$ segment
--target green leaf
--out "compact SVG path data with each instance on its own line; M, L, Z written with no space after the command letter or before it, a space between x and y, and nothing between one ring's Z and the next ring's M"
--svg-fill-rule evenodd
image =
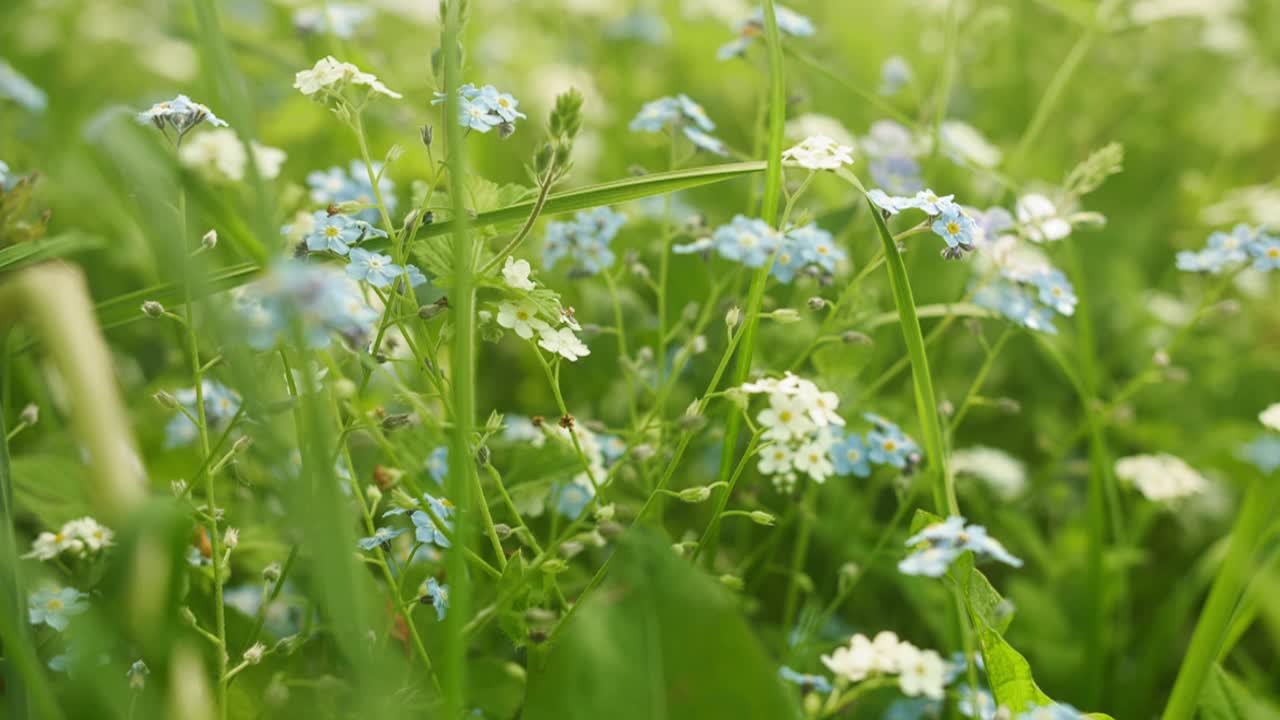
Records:
M649 720L656 717L666 720L784 720L798 716L777 676L776 666L765 654L726 590L673 553L666 542L654 534L635 530L620 541L607 581L593 593L557 636L542 662L530 670L528 694L523 717L527 720Z
M750 175L764 170L766 163L757 161L725 164L626 178L550 195L542 211L542 215L552 215L625 202L655 195L665 194ZM527 218L535 203L533 199L492 210L480 212L470 223L473 228L490 227L503 228L520 224ZM452 221L426 225L418 232L420 240L453 232Z
M141 302L154 300L170 308L181 305L183 301L182 285L178 283L165 283L112 298L97 305L98 319L104 330L126 324L144 317L140 309ZM256 278L261 269L251 262L227 267L213 272L199 285L193 287L192 298L196 299L234 288L247 283Z
M76 232L27 242L0 249L0 270L16 270L22 267L49 259L69 256L76 253L101 247L105 244L102 238Z
M1216 665L1208 678L1199 702L1200 718L1204 720L1280 720L1280 710L1256 695L1239 680L1223 669L1220 665Z

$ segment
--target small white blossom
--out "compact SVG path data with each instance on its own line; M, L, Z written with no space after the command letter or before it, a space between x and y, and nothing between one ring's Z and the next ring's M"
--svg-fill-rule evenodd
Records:
M558 354L571 361L575 361L590 354L590 350L574 333L571 328L562 328L555 330L548 328L544 328L540 332L538 345L552 354Z
M1061 240L1070 235L1072 227L1069 221L1061 216L1057 207L1049 198L1040 194L1032 193L1023 196L1017 201L1016 212L1017 220L1024 228L1029 239L1038 243Z
M932 650L921 650L908 643L902 643L898 648L899 680L899 687L905 695L914 697L922 695L940 701L944 696L944 689L946 682L947 664L938 653Z
M535 332L541 332L549 328L548 324L537 317L537 307L530 302L503 302L498 307L497 322L500 326L514 330L519 337L526 339L532 338Z
M1158 502L1168 502L1194 495L1204 494L1208 489L1208 482L1202 475L1177 456L1166 454L1140 455L1122 458L1116 462L1115 471L1118 477L1131 483L1150 500Z
M529 278L531 267L529 261L522 259L518 260L511 256L507 256L502 272L504 280L508 286L514 289L530 291L534 289L535 285Z
M798 145L784 151L782 157L785 162L813 170L835 170L845 165L853 163L853 147L839 144L828 136L816 135L807 138Z
M255 665L261 662L265 652L265 646L261 643L255 643L244 652L243 658L245 662L251 665Z
M1260 422L1266 427L1273 430L1280 431L1280 403L1274 403L1258 415Z
M987 484L1001 499L1010 500L1021 494L1026 485L1026 471L1025 464L1001 450L979 446L954 451L951 458L952 467L955 473L973 476Z
M343 83L367 86L371 91L383 94L395 99L400 99L403 95L389 89L372 74L363 72L353 64L337 61L333 56L328 56L318 61L311 69L296 72L294 87L305 95L310 96L322 91L339 92Z

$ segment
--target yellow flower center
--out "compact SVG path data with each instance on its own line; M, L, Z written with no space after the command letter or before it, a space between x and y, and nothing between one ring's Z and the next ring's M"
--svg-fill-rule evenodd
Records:
M1268 258L1275 259L1280 259L1280 248L1273 247L1267 249L1266 253Z
M891 452L896 449L896 442L890 440L886 440L883 444L884 450Z
M332 238L338 237L340 233L339 229L333 226L329 226L325 228L324 232L327 237Z
M784 410L779 413L779 419L784 423L792 421L793 416L792 412L788 410Z
M954 222L950 222L946 224L946 230L948 234L953 235L959 234L960 230L958 223Z
M53 611L57 611L63 609L64 603L60 599L56 598L52 598L46 602L46 609Z

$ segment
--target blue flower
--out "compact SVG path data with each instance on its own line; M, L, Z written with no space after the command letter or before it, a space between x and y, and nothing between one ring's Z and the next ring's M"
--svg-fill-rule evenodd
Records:
M205 105L191 101L186 95L178 95L174 100L159 102L146 110L136 114L137 120L144 124L152 124L161 129L172 127L179 137L204 121L215 127L226 127L227 123L219 118Z
M313 213L314 228L305 237L306 247L313 252L330 251L340 255L346 255L351 246L362 239L365 233L363 224L343 214L330 214L326 211L322 210Z
M335 166L323 171L311 171L306 179L314 204L325 205L353 202L371 206L376 200L367 169L361 160L352 160L348 170ZM388 213L394 215L397 203L394 193L394 183L383 173L381 163L374 163L373 170ZM356 217L369 223L376 223L381 219L377 207L368 207L356 213Z
M723 60L742 55L755 39L763 35L765 23L763 9L758 7L748 18L738 23L735 30L738 35L736 39L721 47L717 52L718 59ZM775 8L775 18L780 33L797 37L809 37L815 33L815 27L810 19L778 4Z
M778 248L774 256L774 260L770 270L770 275L779 281L785 284L792 282L799 271L803 269L805 265L804 259L793 244L784 239L782 245Z
M1024 288L1012 282L1001 280L978 287L973 294L973 303L979 306L999 313L1015 323L1036 331L1052 334L1056 334L1058 330L1052 325L1053 311L1044 307L1037 306Z
M518 110L518 102L511 94L498 91L494 86L488 84L479 89L473 84L469 83L459 87L459 123L465 128L482 132L486 132L501 125L513 131L516 119L528 117ZM432 105L444 103L445 93L436 92Z
M985 528L979 525L967 525L964 517L952 516L945 520L928 526L906 540L907 547L926 546L916 550L899 563L899 570L905 574L938 577L944 574L951 561L961 553L967 551L1019 568L1023 562L1010 554L1001 543L990 537Z
M45 589L32 593L28 600L28 621L33 625L45 624L57 631L61 632L68 627L71 616L79 614L87 610L88 606L84 601L89 595L70 587L53 590Z
M440 583L433 577L427 579L425 586L425 597L429 599L431 605L435 608L438 621L443 621L446 617L449 606L449 592L448 585Z
M901 573L906 575L932 577L936 578L944 575L952 562L963 552L955 547L930 547L911 553L898 563L898 568Z
M10 171L9 166L2 160L0 160L0 189L4 189L6 187L7 175Z
M912 81L912 71L908 62L900 56L894 55L885 60L881 67L881 85L879 89L880 94L890 96L897 94L900 89Z
M410 517L415 529L415 538L420 542L426 544L433 544L441 548L450 548L450 542L443 531L439 528L426 512L419 510L412 512ZM452 530L452 525L445 516L436 511L436 507L432 505L432 510L438 515L446 530Z
M7 99L15 102L30 111L35 112L43 111L47 104L46 94L13 68L7 61L0 59L0 99Z
M786 233L786 239L791 242L796 252L805 263L819 266L823 270L828 273L834 272L838 261L843 260L846 256L845 252L834 245L833 236L813 223L792 229Z
M366 551L371 551L380 546L384 545L404 533L408 532L408 528L401 528L395 529L387 527L381 527L376 529L374 535L358 539L357 544L360 548Z
M934 233L943 238L948 247L972 248L974 244L974 237L978 230L976 222L957 206L952 203L933 223L931 227ZM944 207L938 203L935 203L933 207Z
M439 446L431 451L426 462L426 468L429 475L440 485L448 475L448 446Z
M700 105L683 93L673 97L664 97L645 103L629 125L630 130L640 132L661 132L670 127L680 126L701 130L703 134L713 131L716 126ZM700 145L700 140L691 135L690 139ZM705 135L716 143L720 142Z
M1031 280L1033 285L1038 289L1040 302L1065 316L1072 316L1077 303L1077 299L1072 286L1063 273L1057 270L1048 270L1043 272L1036 273Z
M833 689L829 680L823 676L800 673L784 665L779 668L779 676L784 680L800 686L804 692L815 692L828 695Z
M828 453L837 474L843 476L853 475L864 478L870 476L869 451L867 445L860 434L850 433L830 446Z
M692 122L700 129L705 132L711 132L716 128L715 124L707 115L703 107L683 93L676 96L676 101L680 112L684 118Z
M287 260L272 267L262 279L246 287L235 295L235 306L244 324L249 345L257 350L267 350L274 346L281 336L290 337L293 330L291 319L295 317L300 321L307 345L313 348L326 347L333 332L339 333L353 345L363 344L361 340L369 334L378 315L367 303L356 285L335 269L323 264L312 264L296 260Z
M1241 448L1239 457L1257 467L1264 473L1271 473L1280 467L1280 437L1273 433L1269 433L1258 438Z
M358 5L329 3L325 8L305 8L297 10L293 16L293 25L301 33L315 33L330 32L337 38L348 39L353 37L358 26L364 23L374 12L369 8Z
M478 97L473 99L461 99L459 106L459 121L462 127L480 132L487 132L503 122L485 98Z
M411 287L417 287L427 283L427 278L419 268L411 264L405 264L405 270Z
M970 685L964 684L959 689L960 697L957 703L957 709L963 716L980 720L995 720L997 716L997 705L991 692L983 688L978 688L976 695ZM964 667L963 654L961 654L961 662L960 667Z
M346 270L347 276L355 280L364 281L376 288L384 288L390 286L405 270L398 265L394 264L391 257L359 248L350 250L350 260Z
M909 201L909 198L888 195L883 189L876 188L868 191L865 196L876 206L889 215L895 215L908 207L905 203Z
M556 511L571 520L577 519L581 514L590 501L594 494L591 488L583 484L575 482L570 482L563 484L558 484L553 488L556 504Z
M241 399L237 393L216 381L204 379L201 387L206 424L212 429L221 431L239 411ZM187 415L198 416L195 387L177 391L173 397L186 412L175 415L166 425L165 432L166 438L165 447L170 448L187 445L194 441L197 435L197 427Z
M867 435L868 455L871 462L878 464L887 464L900 469L905 468L912 454L918 452L918 448L912 440L908 437L896 426L891 425L870 431Z
M686 126L682 130L685 136L697 147L717 155L728 157L729 153L724 143L720 140L702 131L695 128Z
M779 237L764 220L748 218L742 215L736 215L730 223L715 230L711 238L715 247L721 256L751 268L757 268L764 265L779 243Z
M575 271L585 274L596 274L612 266L616 258L610 247L610 243L625 222L625 216L606 207L602 207L587 211L582 211L576 214L573 222L554 222L547 225L543 259L544 267L549 269L565 257L571 257L575 262Z
M1254 258L1253 267L1256 271L1266 272L1273 270L1280 269L1280 239L1266 235L1261 235L1257 240L1248 245L1248 253Z
M931 216L944 215L961 212L959 206L954 203L954 195L939 196L931 190L927 188L916 193L914 197L910 198L904 203L905 207L920 209Z

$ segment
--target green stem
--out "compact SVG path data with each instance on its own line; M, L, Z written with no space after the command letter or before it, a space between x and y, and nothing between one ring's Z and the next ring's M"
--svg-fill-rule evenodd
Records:
M816 510L817 483L809 482L805 492L799 512L799 524L789 570L782 617L782 626L785 638L791 627L799 597L799 586L798 577L802 572L813 530L813 522Z
M699 556L712 537L716 537L723 516L732 493L750 460L754 456L760 440L760 433L754 433L747 447L732 474L726 486L721 489L717 488L719 494L709 523L692 554L691 561L696 563ZM714 566L714 557L709 554L707 562L709 567Z
M461 74L460 40L462 23L461 2L448 2L443 23L441 46L445 99L443 112L448 151L447 161L452 212L454 278L450 299L451 315L454 325L451 353L453 422L450 447L449 495L461 508L470 509L470 475L477 471L472 457L471 438L475 414L475 354L476 344L474 273L474 241L469 230L469 216L463 201L465 196L465 139L459 124L458 88ZM446 569L451 582L451 610L445 618L445 716L456 718L464 714L466 707L466 639L463 633L465 620L470 614L470 589L461 552L446 554ZM457 547L468 547L467 512L460 512L457 519L455 534Z

